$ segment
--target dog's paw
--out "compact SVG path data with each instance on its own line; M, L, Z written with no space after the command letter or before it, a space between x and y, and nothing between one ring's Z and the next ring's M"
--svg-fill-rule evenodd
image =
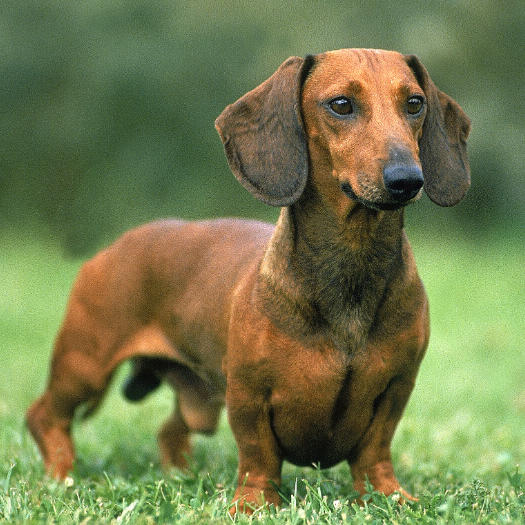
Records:
M270 488L251 487L246 485L237 488L232 505L230 508L229 512L232 517L238 512L241 512L250 515L263 506L272 505L278 507L281 501L277 490Z
M395 494L399 495L398 501L401 505L407 501L411 501L415 502L419 500L403 489L395 476L391 462L387 461L381 462L362 470L358 479L354 481L354 488L362 495L367 494L369 486L375 491L390 496Z

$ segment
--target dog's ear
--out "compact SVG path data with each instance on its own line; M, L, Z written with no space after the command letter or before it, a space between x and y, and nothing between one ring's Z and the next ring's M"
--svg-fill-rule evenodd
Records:
M301 85L306 74L304 70L308 61L297 57L291 57L285 61L269 79L224 109L214 123L223 143L230 168L239 181L255 196L266 203L275 206L287 206L295 202L303 192L308 174L308 151L301 117L300 100Z
M427 114L423 125L422 136L419 143L420 149L420 157L424 178L424 189L431 200L440 206L452 206L458 203L465 195L470 185L470 172L466 146L466 142L470 129L470 120L459 105L450 97L438 89L431 79L427 71L415 55L406 55L405 59L415 75L419 84L424 91L427 101Z

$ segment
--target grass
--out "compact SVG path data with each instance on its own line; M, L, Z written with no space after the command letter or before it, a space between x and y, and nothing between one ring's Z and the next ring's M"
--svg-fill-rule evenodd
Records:
M254 517L238 516L236 523L326 523L525 523L525 356L523 338L525 331L525 309L524 250L517 238L465 242L437 234L430 237L411 235L419 267L431 301L432 338L412 397L394 440L393 453L397 474L405 487L420 498L420 502L399 506L393 498L371 493L362 508L355 504L348 467L343 464L329 470L298 468L285 463L282 490L285 501L281 509L261 509ZM172 408L172 394L165 386L140 405L127 404L119 394L119 385L126 370L121 370L103 407L92 420L75 425L78 460L74 472L64 485L45 478L37 450L24 427L23 416L28 404L44 389L50 350L79 261L64 260L58 247L43 236L11 230L2 231L0 327L2 338L0 356L0 523L230 523L227 513L236 482L236 447L224 416L216 436L195 438L195 455L190 472L163 472L159 466L155 437L157 428Z

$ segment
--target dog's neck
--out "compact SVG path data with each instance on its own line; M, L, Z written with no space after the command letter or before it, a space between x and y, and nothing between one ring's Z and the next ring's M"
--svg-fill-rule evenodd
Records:
M350 353L362 346L365 342L388 285L401 263L401 251L403 231L403 211L374 211L357 204L344 219L336 217L330 209L319 202L303 203L282 209L279 219L260 266L259 281L260 296L265 313L279 326L294 330L293 336L307 339L319 333L330 338L335 346Z

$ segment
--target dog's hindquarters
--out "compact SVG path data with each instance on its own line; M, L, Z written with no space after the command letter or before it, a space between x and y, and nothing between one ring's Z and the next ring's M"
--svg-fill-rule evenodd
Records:
M258 246L263 247L269 231L267 226L262 226L263 234L257 233L259 226L239 221L218 221L214 223L186 223L167 221L147 225L127 233L109 248L101 252L83 266L73 288L64 321L56 339L47 390L28 410L27 422L44 458L47 472L62 479L73 466L74 450L70 435L71 422L79 405L87 405L87 412L91 413L101 401L117 365L130 358L143 358L148 372L167 380L178 392L174 413L158 434L163 462L185 466L184 455L189 452L189 431L211 432L215 429L223 402L224 381L221 370L228 320L227 298L243 265L254 256ZM233 253L241 235L245 236L251 232L255 235ZM231 259L227 267L222 257ZM203 294L208 299L204 308Z
M128 356L132 357L140 343L139 339L152 339L153 332L148 334L140 315L140 308L137 304L130 306L130 298L142 296L138 291L143 287L141 266L144 259L138 251L139 245L133 249L132 236L128 234L83 265L73 287L62 326L56 338L50 372L46 392L28 409L27 420L29 428L40 448L48 473L62 479L72 467L74 456L74 449L70 434L71 423L76 410L81 405L87 407L85 415L92 413L100 403L117 365ZM159 347L160 338L149 347L165 353L171 351L166 341Z

